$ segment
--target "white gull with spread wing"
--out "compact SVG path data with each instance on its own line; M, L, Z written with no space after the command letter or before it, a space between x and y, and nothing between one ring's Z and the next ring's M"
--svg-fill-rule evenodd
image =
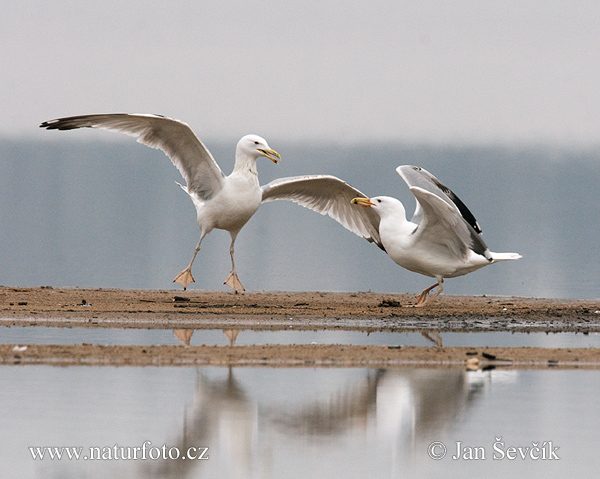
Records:
M405 165L395 169L407 184L418 202L412 221L407 221L405 208L399 200L385 196L374 197L369 199L357 198L352 200L353 204L362 205L376 212L380 219L379 228L380 239L387 253L394 262L408 270L436 278L437 283L423 291L417 298L417 306L422 306L442 292L444 279L464 275L490 264L502 261L519 259L520 255L516 253L492 253L480 236L481 230L474 216L456 195L429 172L419 167ZM437 286L437 291L429 297L428 294Z
M269 147L264 139L255 135L244 136L237 144L234 170L229 176L224 175L211 154L186 123L158 115L117 113L86 115L63 118L43 122L40 127L52 130L67 130L83 128L94 128L119 132L135 137L139 143L164 151L178 169L186 182L186 186L179 185L188 193L195 206L201 235L189 264L174 280L185 288L194 280L191 269L204 237L214 228L227 230L231 237L230 251L232 270L225 283L237 292L244 290L236 272L234 257L234 245L238 233L257 210L263 201L282 199L293 200L323 214L328 214L352 231L381 246L377 230L378 216L370 210L357 211L350 203L353 197L365 195L337 178L329 176L306 176L275 180L261 189L258 178L256 163L257 158L263 156L277 163L281 156Z
M186 186L179 185L188 193L196 208L198 224L201 230L201 236L190 263L174 280L185 288L194 280L191 269L204 237L214 228L227 230L231 237L230 251L232 270L225 283L237 292L244 289L237 275L234 260L234 246L237 235L261 204L262 194L257 174L256 160L263 155L277 164L280 155L269 147L264 139L256 135L246 135L237 143L234 169L228 177L223 173L208 150L186 123L158 115L134 114L98 114L69 117L44 122L39 126L47 129L68 130L82 128L96 128L124 133L137 138L137 141L151 147L163 150L180 172L186 182Z

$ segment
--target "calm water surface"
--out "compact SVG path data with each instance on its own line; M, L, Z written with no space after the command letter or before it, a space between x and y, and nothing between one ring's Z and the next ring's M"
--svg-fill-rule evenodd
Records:
M548 347L575 348L600 347L600 333L528 333L494 332L473 333L435 332L422 333L418 332L376 332L368 333L352 331L266 331L244 330L187 330L92 328L31 327L10 327L0 326L0 344L80 344L84 343L106 345L173 345L186 344L194 346L205 345L223 346L232 344L239 345L286 344L329 344L426 346L437 344L445 346L474 347Z
M345 369L179 367L175 368L1 366L0 381L4 386L0 391L0 466L6 478L150 477L230 478L332 478L461 477L479 475L489 478L522 477L590 477L597 472L597 432L600 425L600 402L594 399L600 392L600 371L524 371L494 370L482 372L406 368L385 370ZM174 458L177 451L208 447L209 460L68 460L32 459L29 446L79 446L83 458L95 447L109 458L116 447L141 448L145 441L148 448L165 446ZM510 447L543 446L547 459L501 459ZM440 455L446 446L446 456L434 461L427 452L434 441L433 453ZM462 445L455 461L457 443ZM551 460L550 450L560 458Z

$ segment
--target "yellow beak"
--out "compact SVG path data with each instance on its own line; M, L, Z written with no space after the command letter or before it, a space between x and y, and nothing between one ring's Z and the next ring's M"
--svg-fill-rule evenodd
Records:
M269 150L259 149L260 152L266 157L272 161L276 164L278 164L278 159L281 159L280 154L276 152L277 151L271 149Z
M356 204L367 207L374 206L375 206L375 204L371 202L372 201L368 198L356 197L358 198L353 198L351 201L352 204Z

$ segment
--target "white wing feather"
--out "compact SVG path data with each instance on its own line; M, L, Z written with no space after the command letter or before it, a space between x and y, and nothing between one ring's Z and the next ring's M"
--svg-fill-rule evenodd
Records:
M409 187L416 186L430 192L439 197L458 210L462 216L471 226L477 233L481 234L481 229L477 221L471 212L455 193L447 187L433 175L423 168L409 165L403 165L395 169ZM418 223L422 214L422 210L418 201L412 221Z
M116 113L118 114L101 114L77 116L57 119L42 123L40 127L50 129L67 130L81 128L95 128L119 132L135 137L137 141L150 147L163 150L181 173L187 184L187 191L194 192L202 199L206 200L215 195L222 187L224 177L223 173L208 150L187 124L177 120L157 115Z
M324 215L326 214L357 235L362 237L384 249L379 236L379 216L369 208L351 204L351 200L356 197L366 197L363 193L336 177L328 175L309 175L277 179L262 187L263 193L262 201L266 202L278 200L289 200Z
M467 258L469 248L476 253L486 257L490 262L492 259L491 254L486 244L470 225L466 221L456 207L438 196L420 187L410 187L411 191L423 209L423 218L414 233L416 240L422 240L432 244L443 244L447 247L459 258Z

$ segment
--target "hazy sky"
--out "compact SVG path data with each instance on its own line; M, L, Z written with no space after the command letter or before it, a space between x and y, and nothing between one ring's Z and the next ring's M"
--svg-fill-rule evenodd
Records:
M77 114L107 112L159 113L187 121L202 138L236 140L250 131L264 136L273 144L283 140L377 140L433 142L554 142L571 145L600 144L600 3L596 1L425 1L280 1L173 1L123 0L103 2L4 0L0 20L0 57L1 111L0 137L32 135L41 139L53 134L36 128L42 120Z

